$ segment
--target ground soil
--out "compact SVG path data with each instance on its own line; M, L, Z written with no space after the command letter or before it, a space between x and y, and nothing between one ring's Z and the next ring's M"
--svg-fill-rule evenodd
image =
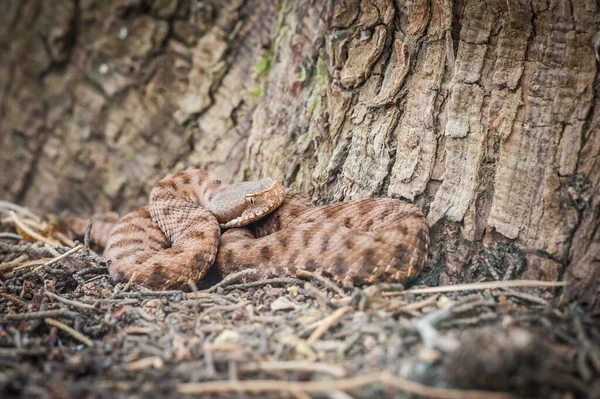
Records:
M452 292L441 292L445 287L431 287L439 292L420 292L425 280L415 282L407 291L399 285L377 285L344 292L324 276L313 275L257 281L251 270L219 281L218 275L187 291L151 291L135 284L112 283L104 260L87 247L70 242L62 233L52 233L52 224L13 205L14 213L0 214L0 397L47 398L179 397L185 394L211 397L367 398L372 397L497 398L519 397L558 398L600 397L600 325L597 315L587 313L570 299L568 288L556 287L509 288L506 283L494 282L496 289L481 284ZM19 228L15 218L30 229Z

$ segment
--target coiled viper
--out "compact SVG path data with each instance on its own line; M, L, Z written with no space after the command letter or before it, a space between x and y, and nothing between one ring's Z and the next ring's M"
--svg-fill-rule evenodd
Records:
M181 288L204 277L211 266L216 267L222 276L248 268L256 268L262 277L295 276L297 270L318 271L329 275L337 282L345 285L381 282L405 282L415 277L421 270L426 260L429 240L428 229L424 216L416 206L390 198L365 199L314 207L306 198L290 190L284 190L280 183L270 179L225 185L205 170L188 169L161 180L151 191L149 206L138 209L126 215L114 226L94 225L92 240L105 245L105 257L110 260L109 271L115 280L131 280L155 289Z

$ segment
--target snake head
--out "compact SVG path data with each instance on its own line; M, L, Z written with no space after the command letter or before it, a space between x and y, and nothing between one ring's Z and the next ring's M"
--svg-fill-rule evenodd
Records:
M244 182L228 185L211 195L207 208L217 219L222 228L227 228L242 227L262 218L270 213L279 207L285 197L285 191L280 182L272 179L268 178L253 182Z

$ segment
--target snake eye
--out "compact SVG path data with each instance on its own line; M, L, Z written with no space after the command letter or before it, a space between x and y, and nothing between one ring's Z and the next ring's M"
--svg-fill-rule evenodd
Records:
M255 201L254 203L254 198L252 197L248 197L247 199L250 204L253 205L254 205Z

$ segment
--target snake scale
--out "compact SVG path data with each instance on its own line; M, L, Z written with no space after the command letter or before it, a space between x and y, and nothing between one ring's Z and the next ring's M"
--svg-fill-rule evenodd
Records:
M96 222L92 230L92 240L104 246L111 276L118 281L132 281L154 289L180 289L203 278L212 266L223 276L250 268L256 269L261 278L295 276L298 270L317 271L329 276L339 284L346 286L379 282L406 282L414 278L422 269L426 260L429 240L428 228L424 216L416 206L392 198L377 198L351 201L324 206L313 206L309 200L290 190L285 190L279 182L269 179L225 185L209 172L196 169L187 169L161 180L151 191L149 204L126 215L116 223Z

